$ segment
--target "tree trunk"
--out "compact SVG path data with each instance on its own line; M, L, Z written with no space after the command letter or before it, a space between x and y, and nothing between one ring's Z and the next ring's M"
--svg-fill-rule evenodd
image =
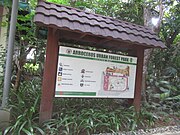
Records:
M15 81L14 90L16 90L16 92L19 88L21 77L22 71L21 67L19 70L19 67L16 75L16 80Z
M146 78L148 74L147 68L148 66L149 61L151 57L151 55L153 51L153 49L146 49L144 53L144 60L143 71L142 86L142 100L143 98L144 102L147 102L146 87L147 89L146 85L147 87L146 82Z
M23 48L23 47L25 43L21 41L20 43L21 45L20 57L18 61L17 59L17 63L15 63L18 69L16 76L15 85L14 86L14 90L18 91L17 90L19 89L22 73L24 64L26 63L26 58L29 52L31 51L32 47L30 47L25 51Z
M152 26L151 20L153 16L152 17L151 11L152 10L147 7L144 7L144 26L151 27L153 31L157 34L159 34L160 30L160 25L162 20L163 14L163 9L162 0L159 0L159 20L156 26ZM143 72L142 87L142 96L144 101L147 102L146 87L146 79L148 72L147 70L149 61L150 61L151 55L153 51L153 49L146 49L144 53L144 59Z

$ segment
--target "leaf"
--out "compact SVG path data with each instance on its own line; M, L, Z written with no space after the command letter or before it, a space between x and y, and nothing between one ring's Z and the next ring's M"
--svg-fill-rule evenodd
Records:
M159 81L159 84L163 85L162 84L164 85L165 84L169 85L170 84L169 81Z
M12 128L12 126L10 126L6 128L4 132L4 135L8 134L9 132Z
M19 129L17 130L19 130L18 133L19 135L21 132L21 131L24 127L27 122L28 121L24 121L21 125Z
M156 98L160 99L160 94L153 94L153 97Z
M160 94L160 99L163 100L168 97L170 96L170 92L165 92L167 93Z
M32 135L31 132L30 132L24 128L21 130L27 135Z
M171 91L162 87L159 87L159 88L161 91L167 93L165 92L169 92Z
M155 82L155 86L158 87L160 83L159 82Z
M180 100L180 95L176 95L178 96L170 97L166 98L166 100Z
M36 126L34 128L38 130L41 134L41 135L45 135L45 132L40 128Z

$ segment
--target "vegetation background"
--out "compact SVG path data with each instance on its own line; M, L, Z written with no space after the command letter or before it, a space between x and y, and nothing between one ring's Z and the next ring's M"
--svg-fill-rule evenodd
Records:
M38 116L41 93L41 87L43 72L43 67L45 52L47 30L44 28L36 27L33 21L37 0L28 0L28 9L19 9L14 56L13 71L9 102L9 106L12 111L12 116L9 127L5 130L5 134L26 134L30 135L37 134L51 134L49 135L64 134L73 135L112 132L135 130L142 128L145 129L157 126L175 125L179 125L180 117L180 36L179 32L180 28L180 0L120 0L47 0L47 1L74 7L122 20L142 25L146 25L152 27L151 19L156 17L160 19L157 25L154 29L167 46L167 49L162 50L158 49L151 50L146 53L147 57L145 64L145 70L142 107L141 112L137 113L135 112L133 107L128 105L125 100L119 101L120 100L104 99L64 99L58 98L54 99L54 111L52 119L40 125L38 123ZM0 96L0 101L2 96L2 85L1 83ZM10 3L5 6L11 10L11 5ZM3 24L9 25L9 21ZM30 53L34 56L30 58ZM8 18L11 14L7 14Z

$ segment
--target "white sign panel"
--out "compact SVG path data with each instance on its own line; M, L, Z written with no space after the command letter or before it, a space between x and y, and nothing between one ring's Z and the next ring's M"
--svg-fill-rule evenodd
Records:
M136 71L137 57L132 57L114 54L100 52L96 51L92 51L81 49L66 47L60 46L59 51L59 55L57 69L56 85L55 92L55 97L84 97L107 98L134 98L135 81Z

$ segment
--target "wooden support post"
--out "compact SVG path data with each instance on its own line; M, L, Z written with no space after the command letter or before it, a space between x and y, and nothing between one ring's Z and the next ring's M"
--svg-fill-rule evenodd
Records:
M39 121L41 124L42 122L47 120L51 118L52 114L53 104L53 100L55 88L56 72L58 56L58 40L59 38L57 33L56 35L56 31L52 28L49 28L48 31L48 37L46 51L46 58L44 72L43 76L42 93L40 108L40 112Z
M133 106L134 105L137 112L141 111L140 110L141 104L141 97L142 81L143 68L144 54L144 48L139 47L138 49L137 47L137 63L136 76L135 91L133 102Z
M137 55L137 50L135 48L131 49L133 48L129 48L129 50L127 52L129 56L131 56L136 57ZM129 105L133 105L133 103L134 99L130 98L132 99L128 99L128 103Z

